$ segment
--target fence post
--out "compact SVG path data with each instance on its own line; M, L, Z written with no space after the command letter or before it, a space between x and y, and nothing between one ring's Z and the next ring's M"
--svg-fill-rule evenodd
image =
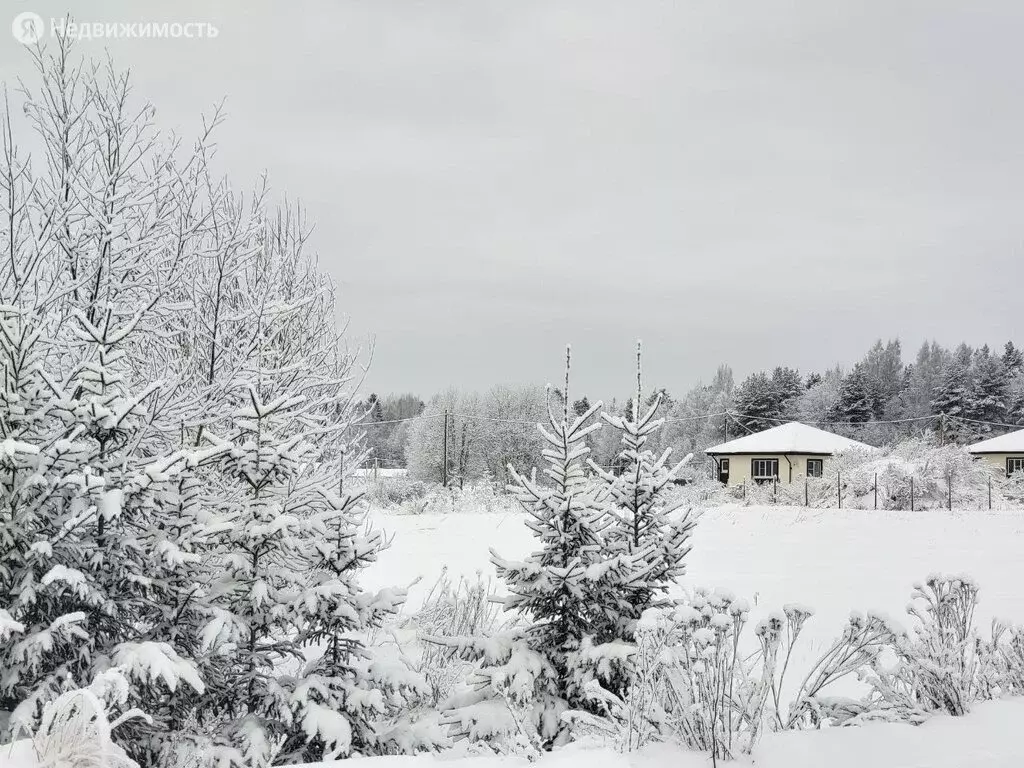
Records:
M805 477L805 507L809 507L809 480Z
M842 509L841 484L841 471L837 471L837 490L838 508Z
M778 503L778 495L777 497L778 489L778 479L776 476L773 480L773 503L776 504Z
M448 484L448 422L449 418L447 408L444 412L443 441L442 474L442 485L446 488Z
M991 512L992 506L992 491L991 476L988 479L988 508Z
M952 472L947 475L947 490L948 510L952 512L952 499L951 484Z
M747 494L747 483L745 480L742 486L742 497L745 501L746 500Z
M375 483L378 482L379 468L379 458L375 458L374 463L373 478Z
M877 471L874 475L874 509L877 510L878 499L877 476Z
M911 511L913 512L915 507L914 504L914 479L912 475L910 481L910 493Z

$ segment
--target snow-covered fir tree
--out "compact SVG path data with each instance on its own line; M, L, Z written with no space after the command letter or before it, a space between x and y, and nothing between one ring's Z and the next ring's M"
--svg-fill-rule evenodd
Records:
M529 516L526 522L541 547L523 561L508 560L492 549L492 561L510 593L504 600L505 609L519 614L526 625L496 638L433 638L458 649L465 657L478 661L473 695L454 703L447 716L448 723L478 739L504 739L526 727L538 744L548 747L569 737L560 715L568 710L591 707L584 688L593 675L589 650L617 641L621 612L630 610L625 593L648 569L641 556L609 548L603 534L612 521L605 503L606 489L587 472L587 437L602 426L591 419L603 405L599 401L577 416L569 407L570 354L567 349L564 390L556 412L549 399L547 427L538 426L546 444L544 481L538 477L536 467L528 478L510 467L513 482L509 487Z
M856 424L865 423L871 419L873 411L872 395L869 391L867 378L863 368L858 364L843 380L840 386L837 400L829 412L828 420L837 423L846 422Z
M613 520L604 533L605 546L612 552L623 552L638 559L639 570L629 578L622 581L623 598L619 611L612 617L617 624L609 633L618 640L633 640L636 624L644 610L662 603L670 587L676 584L685 573L684 559L690 550L689 539L696 522L682 502L674 502L668 497L674 481L687 459L671 464L672 448L667 448L657 456L647 444L664 425L664 419L657 416L663 397L659 391L646 409L633 419L607 414L602 415L607 424L620 433L622 446L620 457L625 469L617 475L590 464L606 485L605 503ZM642 389L642 349L637 343L637 403Z
M1024 371L1024 354L1015 345L1012 341L1007 341L1004 347L1004 352L1002 356L1002 361L1007 371L1008 375L1015 376Z
M752 374L735 390L734 405L736 412L736 421L744 428L751 431L761 431L777 425L781 419L783 411L778 391L768 375L762 372Z
M972 432L979 436L990 434L1001 429L998 424L1005 422L1009 405L1009 396L1010 378L1003 360L998 356L991 353L987 345L976 351L974 358L974 395L970 416L974 421Z
M977 409L977 394L976 383L972 374L972 351L965 345L961 345L957 350L934 394L931 403L933 413L942 419L945 437L968 441L975 436L975 425L962 419L973 419Z
M696 521L682 502L673 502L669 497L674 480L688 459L670 465L671 446L657 456L647 444L665 422L657 416L663 397L658 393L643 412L638 412L634 419L603 413L604 420L621 435L622 448L619 457L623 470L617 474L590 464L606 485L606 493L601 495L613 521L604 532L604 546L610 555L626 555L624 562L635 570L618 578L619 600L603 600L608 609L603 618L611 623L607 629L592 635L612 638L607 645L591 645L584 656L591 669L591 678L616 695L623 695L631 678L630 669L624 658L623 643L634 643L637 623L646 609L667 605L669 588L677 584L685 572L684 560L690 549L689 540ZM642 370L641 347L637 345L637 403L642 390Z
M317 426L310 418L317 411L305 397L282 395L267 403L255 387L250 387L250 405L236 413L236 429L226 461L240 488L223 514L230 524L224 531L221 577L210 587L215 599L211 620L203 629L204 646L212 653L230 653L231 662L220 708L229 714L222 737L248 764L259 765L335 755L365 754L417 748L417 739L402 730L397 713L409 710L407 697L420 691L423 685L404 668L375 665L361 638L399 609L405 595L400 589L370 593L359 588L358 573L374 559L385 542L378 533L364 534L359 497L328 492L329 480L321 467L313 463ZM309 643L324 644L324 653L312 662L307 661Z
M26 311L7 309L0 325L0 344L5 374L0 422L4 435L1 538L6 554L0 567L0 607L20 627L0 648L0 708L13 710L10 726L31 730L46 704L69 687L90 685L96 675L113 666L124 666L133 682L131 704L149 709L154 722L133 725L129 753L142 760L162 752L168 736L195 712L195 695L204 692L194 660L195 640L175 630L196 626L203 608L202 559L207 531L204 524L181 506L178 486L188 471L213 454L193 451L148 457L138 452L149 428L145 403L157 386L133 394L124 386L128 367L121 348L135 330L138 314L126 318L109 305L97 311L93 322L82 313L68 320L75 328L75 342L67 347L49 345ZM47 370L48 365L69 366L67 374ZM193 691L174 689L182 678Z

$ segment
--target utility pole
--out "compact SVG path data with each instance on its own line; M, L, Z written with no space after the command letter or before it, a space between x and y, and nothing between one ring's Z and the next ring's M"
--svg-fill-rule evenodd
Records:
M443 442L442 476L442 485L446 488L448 484L448 429L449 417L447 408L444 413Z

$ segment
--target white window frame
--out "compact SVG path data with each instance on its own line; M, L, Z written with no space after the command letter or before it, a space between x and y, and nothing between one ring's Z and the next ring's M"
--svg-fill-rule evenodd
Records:
M751 459L751 479L755 482L767 482L779 479L779 460L776 458L768 458L760 457ZM769 470L773 468L774 472L766 473L757 473L758 463L764 465L760 468Z
M1024 456L1008 456L1006 459L1006 471L1007 477L1016 472L1024 472Z
M809 478L821 478L823 475L823 467L824 463L822 458L807 458L806 475ZM816 472L812 472L812 464L816 466Z

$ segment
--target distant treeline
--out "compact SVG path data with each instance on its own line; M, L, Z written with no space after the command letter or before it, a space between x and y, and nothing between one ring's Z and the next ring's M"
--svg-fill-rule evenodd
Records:
M922 344L912 362L905 361L900 340L877 341L853 367L805 373L785 365L751 374L737 385L729 365L721 365L708 383L700 383L676 397L667 388L655 388L643 399L648 407L660 391L664 399L660 414L669 420L660 437L661 446L698 454L709 446L790 420L814 424L877 445L932 433L949 442L966 443L1024 425L1024 356L1012 341L999 350L962 344L950 350L933 341ZM447 475L452 482L490 476L503 481L507 464L526 467L541 465L540 443L534 426L543 416L546 394L542 386L513 387L499 386L482 395L452 388L425 401L413 394L369 396L363 404L366 443L382 466L408 466L412 474L428 480L443 477L447 452ZM612 430L599 430L590 441L595 462L610 467L618 450ZM635 406L633 399L610 399L605 410L617 414L630 414ZM583 413L593 401L586 395L570 396L569 410ZM556 407L562 408L562 394L557 388L550 393Z

